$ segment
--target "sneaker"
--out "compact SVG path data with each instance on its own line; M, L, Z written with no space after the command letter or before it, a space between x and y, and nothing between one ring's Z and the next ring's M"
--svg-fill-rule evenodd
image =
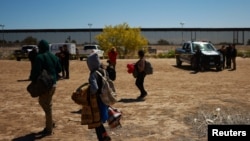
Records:
M142 94L138 97L136 98L139 99L143 99L147 96L147 92L146 94Z
M44 136L49 136L53 134L53 132L52 131L48 131L45 127L44 130L41 131L37 134L42 134Z
M111 141L111 137L109 136L105 136L104 138L103 136L103 141Z

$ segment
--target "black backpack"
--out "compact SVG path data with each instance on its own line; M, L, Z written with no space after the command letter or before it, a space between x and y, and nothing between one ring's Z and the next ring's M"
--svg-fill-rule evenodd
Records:
M116 72L114 68L110 66L107 66L106 70L108 73L109 77L113 82L116 78Z
M153 74L153 68L150 62L146 60L145 61L145 69L144 70L147 75Z

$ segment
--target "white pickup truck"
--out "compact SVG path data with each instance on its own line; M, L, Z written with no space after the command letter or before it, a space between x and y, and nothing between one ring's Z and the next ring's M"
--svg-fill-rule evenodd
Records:
M79 56L80 60L83 60L83 58L87 58L89 54L90 55L92 53L97 53L99 57L103 59L104 57L104 51L100 49L100 46L98 45L84 45L83 49L81 50L79 50Z
M33 47L34 48L38 51L38 46L36 45L24 45L19 49L14 51L14 53L13 53L17 61L21 61L21 59L27 59L28 57L29 52L32 51Z

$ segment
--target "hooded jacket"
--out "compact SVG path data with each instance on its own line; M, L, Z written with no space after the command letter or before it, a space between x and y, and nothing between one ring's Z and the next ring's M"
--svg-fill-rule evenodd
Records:
M97 98L98 104L100 111L101 118L102 122L106 122L108 118L108 106L103 103L100 98L101 91L102 85L102 78L95 72L98 71L103 74L105 70L103 69L101 69L101 63L99 58L97 54L95 53L92 54L90 54L87 59L87 64L90 71L89 79L90 89L90 94L97 94Z
M56 84L57 79L58 81L57 74L61 72L61 66L59 62L59 59L53 54L49 52L49 45L47 41L43 40L41 40L38 45L39 51L37 56L36 56L34 65L31 72L31 77L30 77L32 82L34 82L38 79L37 78L42 71L42 69L46 69L47 70L49 74L53 76L53 84Z

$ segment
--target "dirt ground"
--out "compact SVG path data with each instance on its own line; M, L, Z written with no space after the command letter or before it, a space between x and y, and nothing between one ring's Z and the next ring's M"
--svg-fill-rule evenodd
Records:
M116 103L114 107L119 108L123 113L123 117L121 121L122 127L117 129L109 130L107 123L105 126L114 141L195 141L206 140L206 136L199 136L192 125L192 118L196 115L199 110L208 109L212 111L219 107L221 110L233 108L237 111L250 111L250 78L249 74L250 66L250 58L245 58L237 57L237 71L231 71L225 70L218 72L212 69L205 72L200 72L195 75L188 65L184 63L180 69L175 66L175 59L148 59L152 64L154 68L154 74L150 75L145 78L145 87L148 93L145 101L136 101L136 97L140 94L135 84L135 80L132 75L127 72L126 64L130 63L134 63L137 59L130 59L118 60L117 67L117 80L114 82L120 102ZM24 81L28 78L30 70L30 61L0 60L0 137L0 141L27 141L31 140L52 141L92 141L97 140L94 130L87 129L87 126L80 125L80 115L78 112L81 107L71 100L71 94L78 86L87 81L89 72L87 68L86 61L72 60L70 63L70 80L58 80L58 86L55 94L53 98L53 115L56 122L56 127L53 135L42 138L37 137L35 133L41 131L44 127L44 114L38 103L37 98L31 98L27 92L26 87L30 81ZM102 62L106 63L105 58Z

